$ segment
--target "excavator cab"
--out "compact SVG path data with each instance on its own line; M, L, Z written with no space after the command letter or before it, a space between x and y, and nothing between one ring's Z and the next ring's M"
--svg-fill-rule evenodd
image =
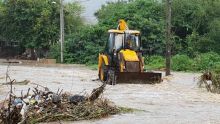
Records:
M161 73L145 72L144 71L144 60L142 56L142 45L140 36L140 32L136 30L129 30L124 20L120 21L119 20L119 25L116 31L115 29L108 30L109 36L108 41L106 45L105 50L103 53L99 54L98 66L99 72L99 79L104 82L109 84L124 83L151 83L160 82L161 80Z
M106 52L110 53L110 54L114 52L114 51L118 51L117 52L121 50L122 49L131 49L136 51L140 51L142 49L141 47L140 36L139 32L134 32L133 34L129 33L122 33L116 32L113 30L109 30L109 37L105 51Z

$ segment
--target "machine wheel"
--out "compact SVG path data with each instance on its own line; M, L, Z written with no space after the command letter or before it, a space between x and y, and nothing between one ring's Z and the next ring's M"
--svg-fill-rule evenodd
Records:
M108 70L107 66L103 63L102 64L99 74L99 79L104 82L107 80Z

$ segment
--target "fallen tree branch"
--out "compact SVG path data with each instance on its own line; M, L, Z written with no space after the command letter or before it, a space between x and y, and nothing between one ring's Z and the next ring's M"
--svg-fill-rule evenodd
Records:
M97 99L98 97L99 99L99 97L104 91L106 84L104 83L105 84L101 84L103 85L99 87L95 89L94 88L91 94L88 99L89 101L93 101Z

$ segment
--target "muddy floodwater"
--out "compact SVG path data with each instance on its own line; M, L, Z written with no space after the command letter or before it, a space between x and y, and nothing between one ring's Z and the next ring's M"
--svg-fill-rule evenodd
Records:
M198 88L197 81L199 74L187 73L172 73L173 75L169 77L166 77L162 83L153 85L143 84L120 84L113 86L108 85L102 97L109 99L119 106L128 107L143 110L132 113L111 116L107 118L96 120L73 122L62 122L66 124L220 124L220 95L209 93L204 89ZM54 91L55 91L59 88L74 94L88 94L95 88L102 83L98 81L92 81L93 79L97 79L97 72L81 65L68 65L70 66L48 67L22 66L9 66L9 74L12 79L16 79L16 81L29 80L32 82L27 85L18 85L14 86L13 91L18 95L23 89L23 92L27 91L29 87L34 87L34 83L45 86ZM0 85L0 100L4 100L10 87L5 85ZM7 65L0 65L0 83L5 83L5 74L7 69ZM51 124L57 124L56 122Z

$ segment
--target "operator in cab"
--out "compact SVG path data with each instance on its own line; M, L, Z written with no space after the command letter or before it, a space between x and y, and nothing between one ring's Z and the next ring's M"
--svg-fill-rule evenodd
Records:
M129 49L132 50L132 42L131 35L129 35L126 37L125 44L125 49Z

